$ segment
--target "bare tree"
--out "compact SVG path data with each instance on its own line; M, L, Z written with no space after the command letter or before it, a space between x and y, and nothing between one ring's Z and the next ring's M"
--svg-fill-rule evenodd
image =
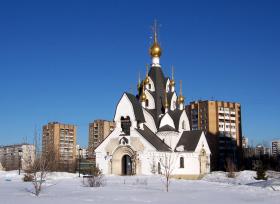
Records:
M40 155L42 156L37 156L37 157L34 162L29 171L33 178L32 183L34 187L34 194L38 197L42 189L42 185L44 181L45 183L46 178L49 168L49 163L45 156Z
M34 189L34 194L38 197L42 189L42 185L44 181L45 182L47 174L50 168L51 160L54 158L53 151L46 152L43 154L38 152L39 146L38 148L37 137L37 133L35 129L34 139L35 151L35 157L34 161L31 161L30 159L29 166L26 172L28 177L29 176L32 180L32 182Z
M228 158L226 160L226 166L225 166L227 173L227 177L231 178L235 178L236 176L236 174L235 173L237 169L235 164L232 159Z
M177 157L175 154L165 152L163 155L163 159L162 157L159 161L162 168L162 174L164 177L164 185L167 193L169 190L169 188L171 180L172 173L175 167L175 165L174 165L176 161Z

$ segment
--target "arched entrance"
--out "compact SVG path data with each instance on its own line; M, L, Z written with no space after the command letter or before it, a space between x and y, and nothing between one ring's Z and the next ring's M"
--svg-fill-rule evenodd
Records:
M130 146L126 145L120 145L120 146L116 148L112 155L112 158L110 166L110 170L112 174L119 175L131 175L140 174L141 172L141 164L137 158L136 153Z
M130 156L128 155L124 155L122 158L122 175L132 175L132 161Z

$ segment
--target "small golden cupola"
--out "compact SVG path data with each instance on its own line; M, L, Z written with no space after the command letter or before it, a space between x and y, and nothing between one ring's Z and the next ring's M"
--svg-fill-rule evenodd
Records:
M178 98L178 104L184 104L184 100L185 100L184 96L182 94L182 80L180 80L180 94Z
M145 95L144 84L142 84L142 92L140 96L140 100L141 102L145 102L147 98L146 93Z
M173 87L175 86L174 73L174 68L172 64L172 77L170 81L170 86Z
M162 50L158 41L157 34L157 23L155 20L153 28L153 43L149 50L150 55L153 60L153 64L158 65L159 65L159 59L162 53Z
M149 80L148 71L149 66L147 63L146 68L146 77L144 81L144 84L147 85L149 84Z

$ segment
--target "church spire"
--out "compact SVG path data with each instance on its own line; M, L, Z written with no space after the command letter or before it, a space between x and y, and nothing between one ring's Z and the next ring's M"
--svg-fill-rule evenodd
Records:
M153 43L151 47L150 48L150 53L152 60L152 65L155 66L160 66L159 61L159 57L160 59L161 53L162 53L161 48L158 42L158 35L157 26L157 22L155 19L153 27Z
M173 64L171 68L172 70L172 77L170 81L170 86L171 92L174 92L175 90L175 86L174 73L174 68Z
M178 98L179 109L182 110L184 109L184 98L182 94L182 80L180 80L180 94Z

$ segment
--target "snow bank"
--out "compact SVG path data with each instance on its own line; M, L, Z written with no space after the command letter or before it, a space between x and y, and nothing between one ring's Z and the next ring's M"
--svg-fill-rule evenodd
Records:
M267 179L269 180L257 180L253 177L256 177L256 172L254 171L242 171L236 173L236 177L234 178L228 178L226 172L213 172L205 176L202 180L210 182L214 182L230 184L235 185L244 185L258 187L264 188L275 191L280 191L280 172L268 171L267 174L269 178Z
M212 172L204 177L202 180L207 181L213 182L217 182L222 183L243 185L255 182L257 181L253 178L256 176L256 172L254 171L249 171L245 170L247 171L236 172L236 177L234 178L228 178L226 172L216 171L218 172Z

